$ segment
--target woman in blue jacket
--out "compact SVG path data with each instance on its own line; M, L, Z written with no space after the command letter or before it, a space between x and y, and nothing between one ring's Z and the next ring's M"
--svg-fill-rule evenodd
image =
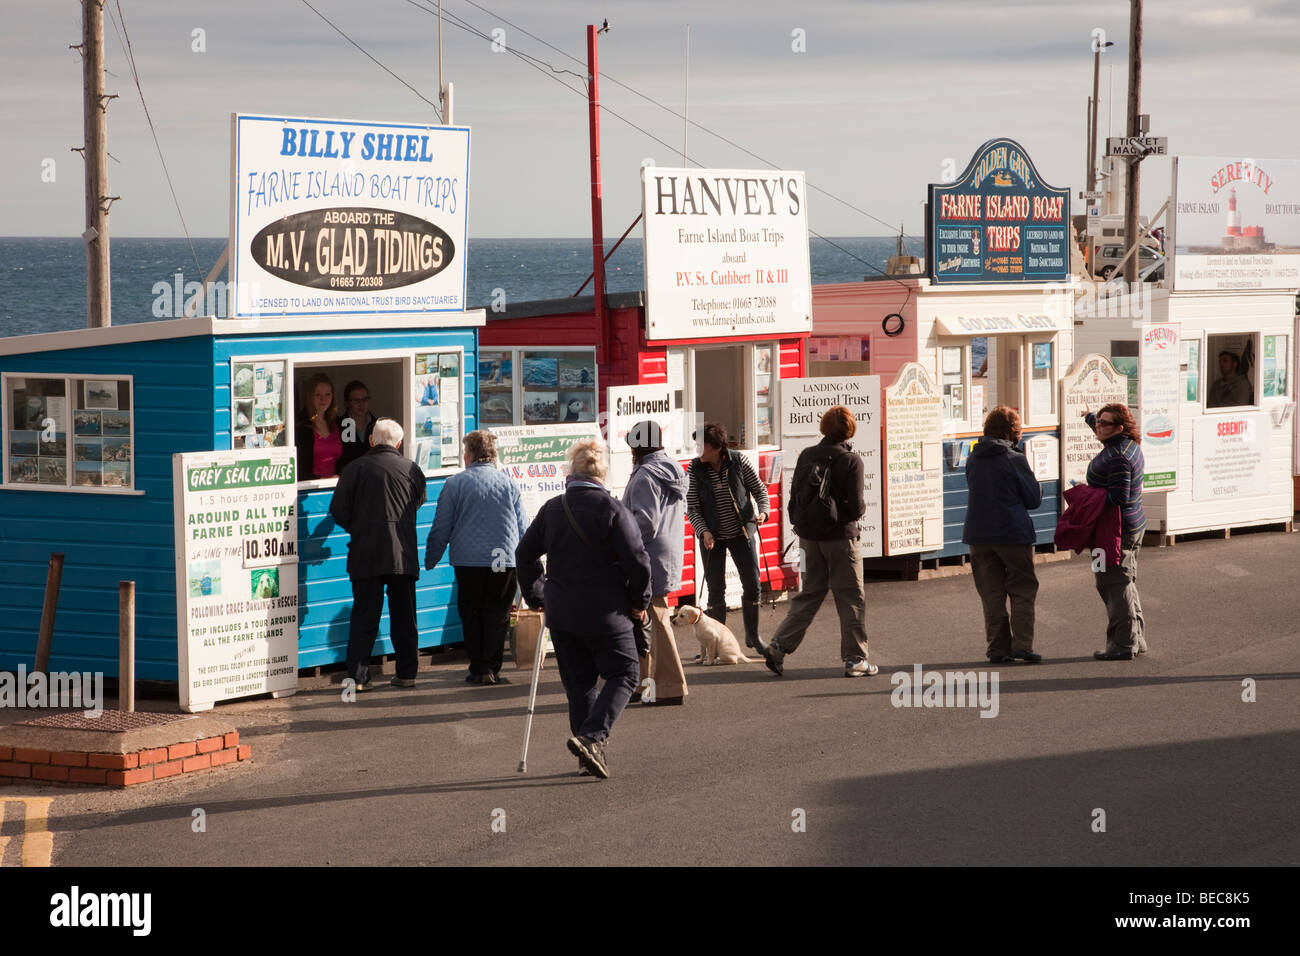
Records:
M427 539L425 567L433 570L449 545L457 588L457 606L463 629L465 648L470 661L467 681L472 684L489 685L510 683L500 673L511 604L516 591L515 550L528 526L519 488L511 477L497 467L496 436L484 431L470 431L463 440L467 468L447 480L438 498L434 519Z
M1017 411L1001 404L990 411L984 423L983 435L966 460L968 503L962 541L969 544L974 582L983 606L986 634L986 653L991 663L1006 663L1016 660L1039 662L1042 656L1033 651L1035 603L1038 585L1034 563L1035 534L1029 512L1041 504L1042 490L1024 455L1015 449L1021 438L1021 422Z

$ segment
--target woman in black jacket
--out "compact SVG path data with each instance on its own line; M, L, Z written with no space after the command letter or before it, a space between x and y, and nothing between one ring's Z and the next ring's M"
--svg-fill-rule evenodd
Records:
M1041 504L1042 490L1024 455L1015 449L1021 438L1021 423L1017 411L1001 404L990 411L984 425L984 435L970 453L966 465L968 503L962 541L969 544L974 582L983 606L988 659L995 664L1019 660L1036 663L1042 656L1033 651L1035 604L1038 585L1034 563L1035 534L1029 512ZM1006 608L1010 598L1010 617Z
M604 749L612 727L635 691L639 677L638 639L651 601L651 566L634 515L606 490L607 459L603 443L594 439L576 442L568 452L569 471L564 492L544 503L515 551L521 593L531 608L543 608L568 701L571 733L567 746L587 772L603 780L610 775ZM545 573L539 558L549 556ZM596 688L598 679L605 680L598 694Z
M725 569L726 556L730 553L742 584L742 608L746 645L761 651L765 647L759 635L760 584L758 527L768 520L769 498L766 488L744 456L731 454L727 447L727 431L718 423L706 423L698 436L701 454L688 467L687 516L704 550L704 574L707 587L707 615L725 625L727 616Z

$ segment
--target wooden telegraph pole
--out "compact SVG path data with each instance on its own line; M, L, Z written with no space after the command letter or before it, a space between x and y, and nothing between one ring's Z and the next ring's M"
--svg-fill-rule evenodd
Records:
M599 355L606 363L611 361L612 330L608 326L608 319L605 301L605 276L603 242L603 209L600 150L598 73L598 35L608 30L608 21L600 29L591 24L587 26L589 125L593 271L594 281L595 311L601 346Z
M1129 83L1127 109L1127 135L1134 138L1141 135L1140 127L1142 17L1142 0L1131 0L1129 66ZM1128 157L1127 167L1125 207L1125 244L1128 257L1125 268L1125 279L1130 285L1137 281L1140 263L1134 247L1138 244L1139 190L1140 183L1139 174L1141 156Z
M107 104L112 97L105 94L103 27L103 0L82 0L83 16L82 56L84 97L83 102L85 181L85 212L86 230L83 236L86 246L87 306L87 327L101 327L111 325L111 305L109 239L109 207L114 197L108 195L107 168Z

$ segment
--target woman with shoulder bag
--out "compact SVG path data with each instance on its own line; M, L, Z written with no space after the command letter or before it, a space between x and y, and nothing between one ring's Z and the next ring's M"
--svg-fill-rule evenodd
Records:
M542 505L515 552L522 595L530 607L544 610L568 704L571 734L567 744L585 771L604 780L610 775L605 748L612 728L636 688L639 675L638 641L651 599L651 567L635 517L603 486L608 467L604 443L594 439L576 442L569 450L565 491ZM549 556L545 573L539 559ZM598 693L597 681L605 681Z

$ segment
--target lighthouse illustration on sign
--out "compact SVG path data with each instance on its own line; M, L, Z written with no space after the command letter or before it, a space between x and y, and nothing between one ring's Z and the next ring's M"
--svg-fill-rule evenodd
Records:
M1222 238L1222 247L1224 251L1264 251L1267 247L1264 237L1264 230L1262 226L1248 226L1242 229L1240 213L1237 208L1237 196L1235 187L1230 189L1227 206L1227 217L1225 233Z

